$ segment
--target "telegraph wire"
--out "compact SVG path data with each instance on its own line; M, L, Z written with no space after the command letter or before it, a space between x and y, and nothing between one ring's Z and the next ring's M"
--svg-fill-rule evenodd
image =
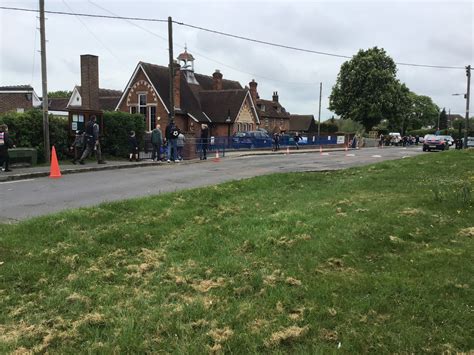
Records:
M259 78L263 80L287 84L292 85L309 85L311 86L315 84L313 83L289 82L276 79L267 78L258 74L250 73L242 70L221 62L215 59L213 59L197 51L193 50L194 53L203 58L215 63L233 70L244 74L249 75L255 78ZM154 36L163 40L168 41L168 39L160 35L129 20L124 20L128 23ZM104 11L108 12L109 14L116 15L116 14L109 10L97 4L90 0L87 1L91 4L95 6ZM180 45L175 45L181 49L185 49L185 45L184 47Z
M173 20L172 22L178 25L187 27L219 35L233 38L266 45L281 48L314 54L347 59L351 59L353 56L342 55L333 53L318 51L302 48L285 45L256 39L232 34L202 27ZM53 11L49 10L44 13L61 15L78 16L91 17L96 18L117 19L135 21L142 21L167 23L167 20L163 19L159 19L135 17L113 16L78 13L71 13L59 11ZM420 67L440 69L460 69L465 70L465 66L446 66L422 64L399 62L395 62L395 64L403 66ZM0 6L0 9L30 12L39 12L38 10L12 7Z

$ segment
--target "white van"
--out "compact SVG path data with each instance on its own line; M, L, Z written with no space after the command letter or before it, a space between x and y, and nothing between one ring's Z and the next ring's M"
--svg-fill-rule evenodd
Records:
M393 144L397 145L401 142L402 138L400 133L396 132L390 132L389 135L391 138L391 142L392 146Z

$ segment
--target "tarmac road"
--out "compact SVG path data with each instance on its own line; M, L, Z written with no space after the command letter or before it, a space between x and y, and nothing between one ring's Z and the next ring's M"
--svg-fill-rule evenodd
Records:
M174 191L218 184L226 181L242 179L271 173L334 170L370 164L377 162L414 156L422 153L421 147L392 147L387 149L367 148L350 152L340 151L329 152L327 156L316 152L286 155L282 153L273 155L236 157L228 157L217 163L209 160L193 164L166 163L140 168L98 171L78 174L65 175L59 179L50 179L46 177L27 180L10 181L0 183L0 222L13 222L72 208L91 206L105 202L159 194Z

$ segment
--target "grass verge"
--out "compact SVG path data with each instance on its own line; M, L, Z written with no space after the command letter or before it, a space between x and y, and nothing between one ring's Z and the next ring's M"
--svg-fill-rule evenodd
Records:
M123 352L220 353L295 353L358 352L417 352L472 351L474 347L473 261L474 249L474 152L451 151L334 172L272 175L211 187L69 211L12 225L0 225L0 352L100 353Z

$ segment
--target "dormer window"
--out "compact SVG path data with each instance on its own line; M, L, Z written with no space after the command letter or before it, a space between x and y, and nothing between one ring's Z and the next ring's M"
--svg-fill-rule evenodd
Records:
M277 113L281 113L281 107L277 107L276 109Z
M259 110L263 111L264 113L265 111L265 105L261 104L258 104L257 106Z

